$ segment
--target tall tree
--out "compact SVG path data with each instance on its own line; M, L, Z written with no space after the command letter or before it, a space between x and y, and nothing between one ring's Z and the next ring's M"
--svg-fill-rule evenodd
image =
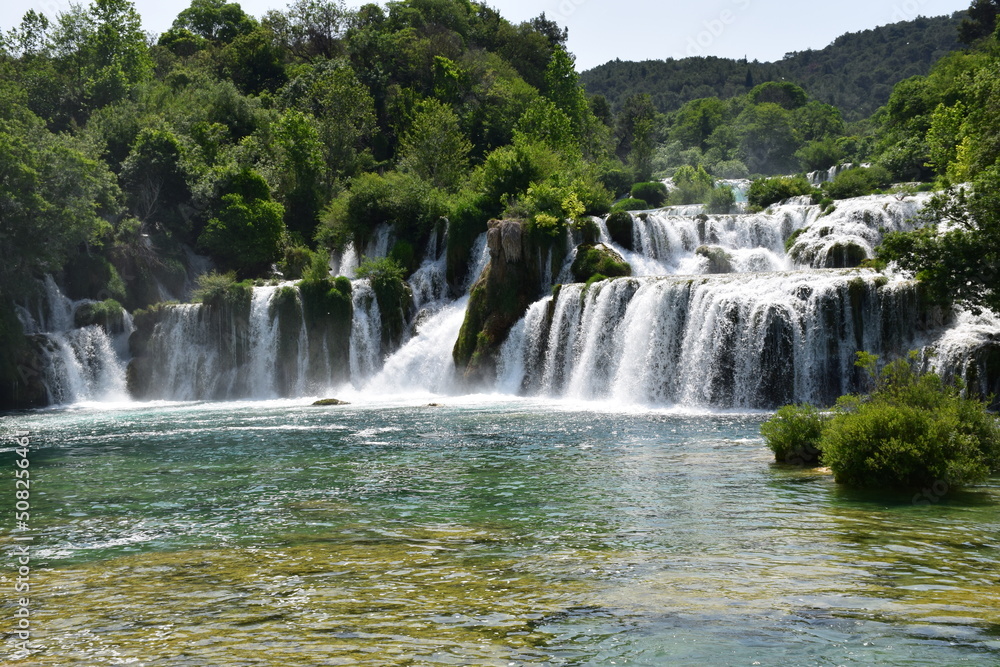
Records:
M423 104L408 133L404 136L401 146L400 170L413 173L431 182L436 186L448 189L455 188L468 169L468 156L472 146L461 130L459 119L451 108L432 98Z

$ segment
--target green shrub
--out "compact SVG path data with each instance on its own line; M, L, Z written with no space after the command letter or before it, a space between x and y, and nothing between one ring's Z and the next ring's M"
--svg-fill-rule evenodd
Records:
M713 188L709 195L706 207L707 212L713 214L728 214L732 209L735 204L735 196L732 188L725 186L718 186Z
M631 198L646 201L650 207L657 208L663 206L667 198L668 192L664 183L657 181L635 183L631 188Z
M252 292L252 286L247 282L237 282L235 272L221 273L212 272L200 275L197 280L197 286L192 295L192 300L214 306L249 304Z
M597 274L608 277L632 276L631 266L621 258L618 254L604 246L580 245L576 257L571 267L575 282L586 282L592 277Z
M818 466L821 456L820 441L826 417L813 406L804 404L802 405L787 405L780 408L775 415L761 426L761 433L767 444L774 454L776 462L804 466Z
M771 178L757 179L752 182L748 192L748 200L751 206L762 210L775 203L794 196L814 194L815 188L802 176L791 177L787 176L779 176Z
M890 185L892 178L888 170L879 166L875 166L868 168L861 167L849 169L839 173L832 182L824 184L824 189L828 197L835 199L842 199L867 195L875 192Z
M629 192L631 181L631 173L622 166L611 163L612 164L602 164L598 175L598 179L611 194L616 198L624 195Z
M947 385L935 374L917 372L913 358L894 361L876 374L874 357L859 352L859 364L867 370L875 385L874 392L864 397L848 396L838 402L835 416L825 425L819 445L824 464L830 466L837 482L858 487L919 488L944 483L951 489L981 482L991 473L1000 470L1000 427L995 416L987 413L987 403L962 396L960 387Z
M617 202L612 206L611 213L622 212L636 210L642 210L651 208L647 202L643 200L632 198L627 198Z
M701 166L692 167L684 165L678 168L673 175L673 180L675 188L670 194L668 200L669 204L674 205L701 204L707 203L714 185L714 179Z
M300 245L293 245L285 248L283 257L278 265L278 269L284 278L290 280L299 280L309 268L313 260L313 253L308 247Z

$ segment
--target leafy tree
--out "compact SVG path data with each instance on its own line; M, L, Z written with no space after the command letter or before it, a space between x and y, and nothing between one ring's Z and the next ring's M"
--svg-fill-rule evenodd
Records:
M447 106L436 100L432 99L425 102L401 144L400 171L413 173L441 188L455 189L468 171L468 155L472 147L461 129L457 115Z
M15 118L0 118L0 239L0 296L7 297L21 292L29 281L45 273L58 271L70 255L82 244L99 245L103 237L111 229L107 219L118 213L117 190L112 176L105 165L87 156L84 145L68 136L50 134L38 119L22 110Z
M958 30L959 38L963 43L970 45L983 38L993 34L997 26L997 19L1000 14L1000 3L996 0L973 0L973 1L960 25Z
M229 3L224 0L192 0L190 6L179 13L172 26L176 29L180 28L189 30L195 34L216 43L228 44L239 36L252 32L257 26L257 22L245 13L238 3Z
M286 49L299 59L310 61L333 58L342 55L344 48L342 41L346 31L350 15L343 1L319 0L294 0L288 7L285 13L272 12L268 14L267 22L272 31L282 40Z
M191 195L183 165L185 150L176 136L168 130L148 128L141 131L128 157L123 163L120 179L130 210L139 220L161 224L187 242L191 230L189 212Z
M553 49L551 60L545 72L546 87L543 93L561 111L570 119L574 129L574 134L578 137L582 137L589 109L585 94L579 83L579 78L574 66L574 58L562 46L558 45Z
M777 104L766 102L747 108L736 121L741 138L740 149L744 161L752 173L763 173L788 172L795 168L794 154L799 145L792 114Z
M311 115L295 110L288 110L279 118L275 130L276 175L276 194L284 206L284 220L288 229L301 234L303 238L311 239L317 226L320 212L327 199L328 193L324 177L323 147L316 121Z
M925 287L929 296L936 302L964 306L977 313L986 308L1000 314L1000 167L995 166L982 172L973 180L971 193L962 188L952 188L932 199L919 216L927 225L912 232L895 232L887 235L878 249L880 259L896 262L902 269L913 272ZM944 230L938 222L948 223Z
M199 245L228 267L243 275L248 276L260 271L279 258L282 238L285 230L282 220L284 211L280 203L273 201L267 183L260 174L248 167L226 175L219 184L217 197L212 206L210 217L198 240Z
M572 122L567 115L546 98L538 98L531 103L519 120L515 131L527 141L541 143L558 152L568 155L580 154L579 145L573 129Z
M769 103L778 105L787 110L795 110L805 105L807 100L807 94L801 87L791 82L772 82L761 83L749 93L749 99L752 104L760 104Z
M272 32L265 27L258 27L251 31L239 34L226 44L221 53L220 59L227 76L246 94L257 94L267 91L274 91L284 84L286 77L284 66L284 52L277 43Z
M93 107L100 107L123 97L130 88L147 79L151 74L152 65L141 26L141 19L133 3L128 0L94 0L88 12L88 21L84 28L85 32L80 48L80 53L87 97Z
M325 159L331 180L352 175L359 167L363 148L371 139L376 126L376 117L373 98L368 89L358 79L351 65L342 59L320 63L306 70L287 84L281 92L280 97L288 106L312 113L319 123L320 136L325 146Z

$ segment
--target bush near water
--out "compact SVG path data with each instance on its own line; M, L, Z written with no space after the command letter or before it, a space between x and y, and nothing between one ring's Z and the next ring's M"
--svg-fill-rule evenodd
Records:
M904 489L924 487L943 482L952 488L981 483L991 474L1000 471L1000 423L995 415L988 413L986 402L963 396L961 384L949 385L934 373L918 371L915 357L892 361L877 372L875 356L859 352L858 365L867 371L874 389L866 395L843 396L827 416L811 406L783 406L760 430L779 463L829 466L838 483L861 488L890 487Z

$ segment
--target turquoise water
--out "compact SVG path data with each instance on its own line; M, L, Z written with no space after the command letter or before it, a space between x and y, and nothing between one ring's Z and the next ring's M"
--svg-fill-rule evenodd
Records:
M857 494L836 487L828 473L775 466L757 431L763 415L688 415L656 410L617 412L594 406L484 396L446 399L447 406L387 403L318 408L301 401L80 407L5 417L1 432L31 431L34 652L20 655L10 635L4 640L9 664L291 665L584 664L685 665L1000 664L1000 484L914 503L913 495ZM0 521L13 523L13 474L3 474ZM13 611L13 567L2 570L0 604ZM8 438L0 451L0 470L13 471L16 454ZM3 530L4 551L12 550L11 532Z

